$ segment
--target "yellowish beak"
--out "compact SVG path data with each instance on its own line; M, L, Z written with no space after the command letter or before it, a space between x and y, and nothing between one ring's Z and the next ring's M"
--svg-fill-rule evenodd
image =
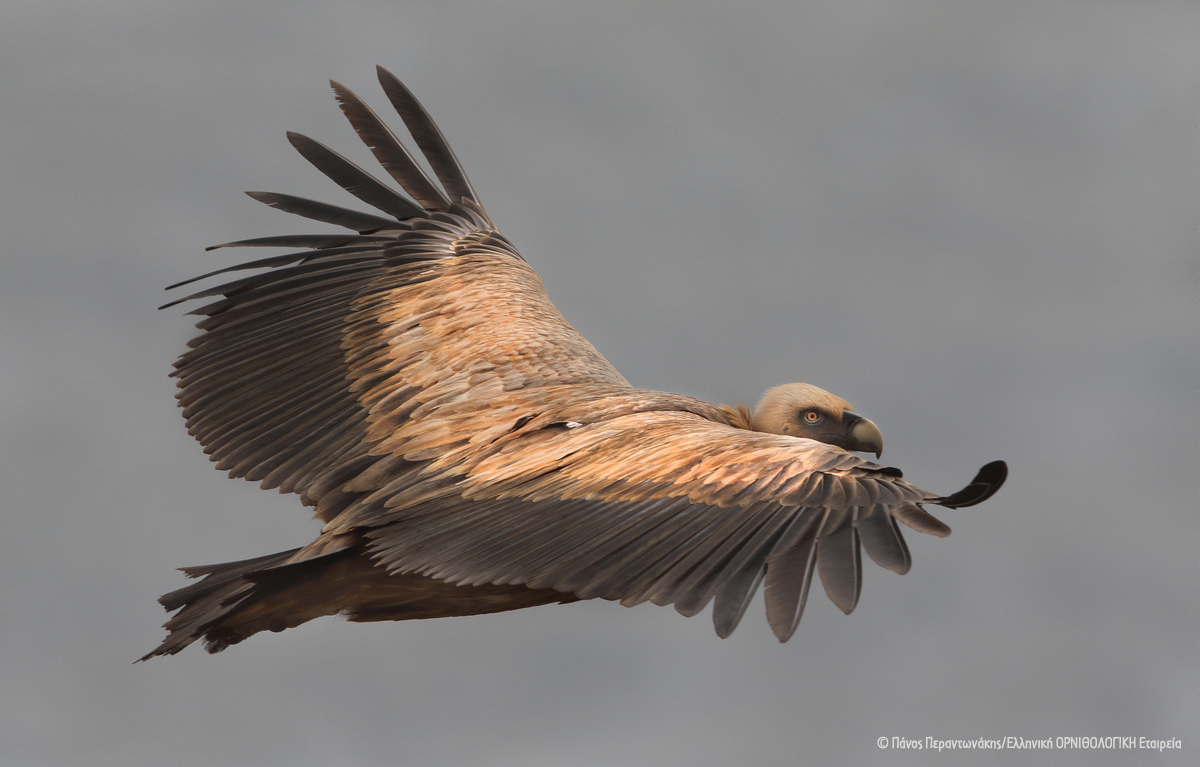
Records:
M846 410L843 414L843 424L847 429L847 434L851 442L851 449L860 452L870 452L875 454L877 458L881 457L883 446L883 441L881 433L877 426L871 421Z

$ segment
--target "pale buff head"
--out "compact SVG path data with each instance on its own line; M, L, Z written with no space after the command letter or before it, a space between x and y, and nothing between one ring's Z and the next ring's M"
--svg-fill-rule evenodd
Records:
M882 451L882 436L874 423L854 413L848 402L820 388L804 383L792 383L771 388L765 393L755 409L751 421L752 430L812 439L841 447L848 450L875 453L878 458Z

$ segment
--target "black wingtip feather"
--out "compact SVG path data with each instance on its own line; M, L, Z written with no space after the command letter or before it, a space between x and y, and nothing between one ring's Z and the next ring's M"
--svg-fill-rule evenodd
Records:
M299 216L332 224L356 231L363 234L371 233L386 229L399 229L408 228L398 221L286 194L256 191L246 191L248 196L271 207Z
M166 290L172 290L214 276L236 271L243 271L261 268L273 268L301 261L341 254L370 250L374 245L395 239L389 236L376 237L357 235L339 235L336 240L361 243L339 247L331 247L308 251L285 254L237 264L210 272L167 286ZM163 305L160 309L168 307L189 299L185 298ZM240 243L230 243L235 246Z
M336 81L330 80L330 85L341 109L359 137L370 150L381 165L404 190L428 210L446 210L451 203L445 196L430 180L413 159L410 153L372 109L350 90Z
M287 138L296 150L316 168L348 192L364 202L401 220L423 216L427 213L422 207L387 186L358 166L338 153L304 134L288 131Z
M478 197L450 146L435 123L417 99L401 81L383 67L377 66L378 79L385 93L400 116L446 191L451 202L464 198L478 202Z
M949 508L963 508L978 504L986 500L996 493L1006 480L1008 471L1005 461L994 461L987 464L980 469L976 476L966 487L954 494L932 501L938 505Z
M206 251L232 247L276 247L324 249L370 240L383 242L393 238L386 236L374 236L351 234L315 234L313 235L283 235L252 238L228 242L206 247Z

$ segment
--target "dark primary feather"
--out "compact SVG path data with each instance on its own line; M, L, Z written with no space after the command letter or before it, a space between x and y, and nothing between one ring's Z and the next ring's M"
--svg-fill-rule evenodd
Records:
M351 194L368 204L400 220L424 216L427 212L416 203L391 189L347 159L320 143L302 134L289 131L286 136L301 155L332 180Z
M314 234L310 235L290 235L259 237L219 244L207 247L206 251L231 247L281 247L292 248L296 247L320 249L337 247L353 243L376 242L383 242L395 239L387 235L370 236L366 235L326 234ZM192 279L195 280L202 279L221 272L214 272ZM172 289L174 285L167 288Z
M787 642L797 629L804 609L816 564L817 542L824 528L824 524L830 514L829 510L809 509L797 523L798 535L786 546L782 546L766 559L767 573L764 591L764 600L768 622L780 642Z
M928 513L919 505L912 503L902 503L891 510L892 516L914 530L938 537L948 537L951 533L951 529L945 524Z
M942 498L904 482L900 470L871 463L829 443L749 430L750 414L688 397L634 388L557 312L532 268L491 222L442 134L407 88L381 68L380 81L446 193L438 189L367 105L334 82L338 103L365 144L408 196L395 191L338 154L305 136L288 134L295 147L323 173L392 219L282 194L254 192L250 196L288 212L350 229L350 233L261 237L216 246L307 248L220 269L196 280L238 270L265 270L192 292L180 301L211 299L195 310L202 331L175 365L179 400L190 432L225 472L297 495L325 525L317 539L303 548L240 562L184 569L201 581L165 596L169 636L150 656L175 653L200 638L213 653L262 630L282 630L322 615L344 613L352 620L399 620L477 614L593 598L673 606L686 616L712 605L715 630L724 638L735 630L761 582L769 625L781 642L795 634L816 571L830 599L847 614L855 608L862 586L861 548L882 567L904 574L912 563L896 521L938 536L950 532L920 505L967 506L987 499L1005 480L1003 463L987 464L966 489Z
M342 262L355 262L363 259L359 257L345 258L346 254L358 254L379 251L378 245L371 241L344 247L331 247L319 249L317 253L307 252L293 253L261 259L214 271L196 278L175 283L169 289L180 287L222 273L284 266L298 262L309 267L310 271L320 271L323 277L327 276L330 263L338 256ZM162 305L160 309L167 308L189 300L216 295L231 296L250 288L284 280L297 274L300 270L294 269L259 274L200 291Z
M443 193L432 183L416 163L407 150L369 106L343 85L331 80L330 84L335 92L339 105L358 135L372 152L383 168L406 190L410 193L415 201L430 211L447 209L450 203Z
M382 88L421 150L452 201L456 202L464 198L478 203L478 198L457 158L437 126L415 97L403 83L383 67L377 67L377 75Z
M859 515L858 528L860 540L868 555L876 564L899 574L906 574L911 566L911 557L894 517L885 506L876 504Z
M364 234L388 229L397 229L403 226L400 222L361 212L286 194L255 191L249 191L245 193L258 201L283 211L307 218L328 223L357 231Z

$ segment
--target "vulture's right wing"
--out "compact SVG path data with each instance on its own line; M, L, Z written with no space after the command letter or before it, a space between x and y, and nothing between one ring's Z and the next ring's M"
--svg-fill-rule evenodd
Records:
M960 507L984 501L1004 479L1003 464L988 465L967 489L944 499L902 481L899 471L874 464L830 444L733 428L701 415L682 397L634 390L626 394L611 392L601 400L546 407L479 448L418 455L423 464L349 484L361 496L326 526L326 535L365 534L376 559L394 572L414 573L465 585L512 584L634 604L649 600L692 616L715 598L714 622L721 637L732 632L764 577L768 620L779 639L786 642L799 622L814 571L819 573L828 596L847 614L855 608L861 587L860 544L880 566L904 574L911 561L896 521L939 536L950 530L921 509L922 502Z

